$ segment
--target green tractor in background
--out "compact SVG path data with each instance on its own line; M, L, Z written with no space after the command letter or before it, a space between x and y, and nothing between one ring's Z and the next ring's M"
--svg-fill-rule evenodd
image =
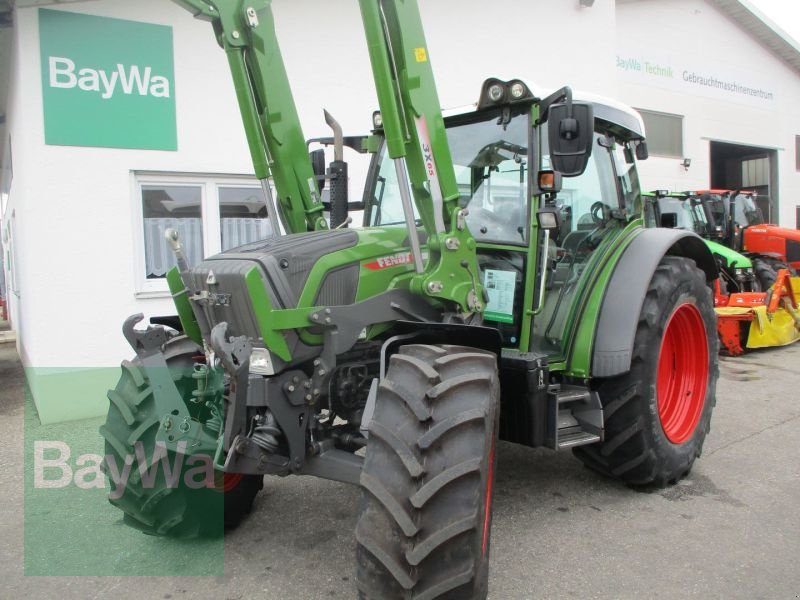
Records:
M762 285L753 269L753 264L748 257L714 240L720 239L719 227L715 223L709 204L696 195L685 193L672 193L667 190L657 190L643 194L645 205L645 220L648 227L656 227L675 228L694 232L704 238L708 247L718 264L720 275L720 289L718 293L725 295L736 293L761 291Z
M363 491L357 527L356 585L362 598L483 598L487 594L493 481L497 439L573 452L587 467L635 486L666 486L686 476L701 451L710 423L718 374L716 322L709 282L718 277L715 260L700 237L688 231L644 228L635 160L648 156L639 115L614 103L575 101L568 87L541 98L519 80L486 79L473 109L442 117L418 9L413 0L359 0L380 107L371 134L360 139L333 135L335 160L324 173L309 157L277 44L269 0L248 3L177 0L198 17L209 20L228 57L257 176L262 180L270 218L289 233L239 247L190 266L174 229L165 232L178 264L167 276L179 317L152 319L146 329L134 327L144 316L132 315L122 328L137 356L126 362L102 429L108 455L119 463L140 447L139 466L155 464L160 453L211 466L218 477L207 487L173 486L161 475L149 487L133 476L126 487L112 478L112 499L130 524L154 535L194 535L239 523L267 475L313 475L359 485ZM344 144L372 154L362 202L349 203L341 149ZM365 210L364 228L347 229L345 215L356 204ZM334 231L324 219L320 177L326 180ZM225 501L217 522L211 511Z

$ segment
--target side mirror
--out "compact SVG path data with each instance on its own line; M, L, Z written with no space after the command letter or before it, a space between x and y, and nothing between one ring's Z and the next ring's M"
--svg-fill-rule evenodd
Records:
M551 163L554 169L560 172L563 176L570 177L581 175L585 170L591 155L593 145L594 119L592 106L588 104L577 103L567 104L552 104L548 110L548 134Z
M637 160L646 160L649 156L649 152L647 146L646 141L642 140L636 146L636 150L635 152Z

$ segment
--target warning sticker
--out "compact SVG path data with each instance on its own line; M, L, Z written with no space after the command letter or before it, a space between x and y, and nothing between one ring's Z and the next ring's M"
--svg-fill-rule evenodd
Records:
M515 290L516 277L517 273L514 271L509 271L486 269L484 276L484 287L488 290L489 299L484 316L485 319L504 323L514 323L514 318L513 313Z
M415 57L417 62L426 62L427 58L426 49L423 47L419 47L414 49Z

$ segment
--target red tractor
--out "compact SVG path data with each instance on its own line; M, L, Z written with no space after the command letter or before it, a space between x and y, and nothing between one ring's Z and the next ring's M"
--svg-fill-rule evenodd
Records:
M759 281L763 290L769 289L774 284L779 269L788 268L793 276L800 270L800 230L789 229L766 223L762 213L755 202L756 193L752 191L738 190L701 190L692 193L701 199L713 221L713 231L716 238L723 244L739 252L746 253L752 260L755 274Z

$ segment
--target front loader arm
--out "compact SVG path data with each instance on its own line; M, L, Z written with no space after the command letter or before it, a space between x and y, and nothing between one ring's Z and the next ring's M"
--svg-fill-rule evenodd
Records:
M402 195L407 170L415 205L428 236L429 261L423 269L414 219L409 206L404 206L411 244L418 274L412 281L411 289L420 294L454 303L458 311L464 313L482 312L484 299L478 271L475 243L465 224L466 211L458 206L459 192L418 6L416 0L359 0L386 140L389 157L395 160Z
M256 176L262 181L274 230L277 234L276 216L266 179L272 176L277 191L283 223L289 232L327 229L317 182L308 156L305 141L276 36L270 0L172 0L199 18L211 22L220 45L226 51Z
M411 290L450 305L452 311L466 315L483 311L484 295L480 280L474 239L465 225L466 211L458 206L459 193L420 16L416 0L359 0L390 158L395 158L417 274L411 282ZM270 0L173 0L196 16L212 22L218 41L226 52L255 169L267 197L267 208L275 212L266 179L272 174L278 194L282 218L289 232L327 229L322 204L275 33ZM424 266L410 198L411 194L427 233L428 262Z

